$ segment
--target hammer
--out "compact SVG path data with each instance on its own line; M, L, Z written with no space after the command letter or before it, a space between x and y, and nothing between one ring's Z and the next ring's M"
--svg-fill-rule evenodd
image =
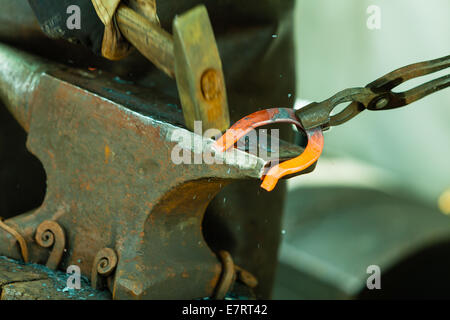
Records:
M189 130L194 130L194 121L201 121L203 130L215 128L223 132L229 127L230 122L225 83L221 61L214 34L206 8L200 5L181 15L174 18L173 25L173 36L158 25L121 3L116 14L116 20L122 34L134 47L157 67L170 77L175 78L181 103L186 126Z

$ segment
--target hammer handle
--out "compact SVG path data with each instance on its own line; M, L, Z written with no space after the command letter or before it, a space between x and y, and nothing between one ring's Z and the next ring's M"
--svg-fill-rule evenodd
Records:
M120 30L124 37L142 54L170 77L174 79L175 75L174 66L175 62L174 53L174 47L172 35L167 32L158 25L149 20L125 5L121 4L116 13L116 20Z

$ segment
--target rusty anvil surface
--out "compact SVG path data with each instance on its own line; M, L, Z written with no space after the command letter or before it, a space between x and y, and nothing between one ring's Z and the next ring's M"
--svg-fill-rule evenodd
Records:
M234 180L260 179L271 159L265 159L237 150L231 158L227 154L215 155L224 159L224 164L174 164L171 160L171 152L178 142L172 134L176 131L194 141L202 141L208 150L213 142L184 129L182 114L179 109L172 106L175 102L157 91L115 81L114 76L100 71L90 72L48 62L0 44L0 98L28 134L27 147L43 164L47 175L47 192L42 207L4 221L26 239L30 262L45 264L50 260L64 270L70 265L78 265L84 275L91 277L91 270L98 261L98 253L109 247L117 254L117 265L114 272L108 276L108 286L115 299L185 299L211 296L220 280L222 269L221 263L204 240L202 223L206 208L218 192ZM60 260L54 257L55 246L46 249L35 240L38 225L47 220L58 222L65 234L65 249ZM21 260L22 256L16 239L9 233L0 228L0 254ZM279 158L287 159L302 153L302 148L282 142ZM184 145L190 153L198 152L193 145Z

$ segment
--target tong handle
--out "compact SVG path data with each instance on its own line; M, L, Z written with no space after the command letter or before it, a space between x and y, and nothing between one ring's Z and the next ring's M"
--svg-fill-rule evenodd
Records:
M443 70L450 67L450 55L436 59L427 61L411 64L393 71L385 75L370 83L366 86L376 92L388 91L409 80L419 77L423 76Z
M390 91L399 85L409 80L437 72L450 67L450 55L438 59L417 63L398 69L374 81L366 86L371 89L374 93L383 96L377 99L385 99L384 103L375 104L371 104L365 107L370 110L387 110L402 107L418 100L430 94L446 88L450 86L450 74L427 82L404 92L395 93Z
M450 74L427 82L412 89L402 92L392 92L392 89L405 82L412 79L440 71L450 67L450 55L438 59L412 64L398 69L385 75L370 83L365 88L352 88L343 90L332 97L319 103L312 103L298 110L296 114L305 129L309 129L320 127L325 130L332 126L339 125L348 121L366 109L371 110L387 110L402 107L418 100L428 95L450 86ZM348 106L340 112L331 116L332 111L340 104L350 102Z

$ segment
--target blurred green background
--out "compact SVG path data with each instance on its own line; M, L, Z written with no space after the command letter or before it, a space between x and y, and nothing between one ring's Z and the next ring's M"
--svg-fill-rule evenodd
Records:
M320 101L347 87L362 86L395 69L411 63L437 58L450 54L450 0L440 0L298 0L295 16L298 60L298 97L312 101ZM435 206L438 198L450 185L450 90L446 89L402 109L380 112L364 112L352 121L325 133L325 149L327 153L360 160L370 165L384 169L390 184L397 180L405 192L409 192ZM371 4L379 6L381 14L381 29L369 30L366 25L369 15L366 11ZM405 89L423 82L427 77L417 80L413 80L398 88ZM344 179L352 179L352 170L346 170ZM354 179L371 179L363 175ZM320 164L315 174L320 174ZM314 173L307 178L314 179ZM356 175L360 174L356 168Z

